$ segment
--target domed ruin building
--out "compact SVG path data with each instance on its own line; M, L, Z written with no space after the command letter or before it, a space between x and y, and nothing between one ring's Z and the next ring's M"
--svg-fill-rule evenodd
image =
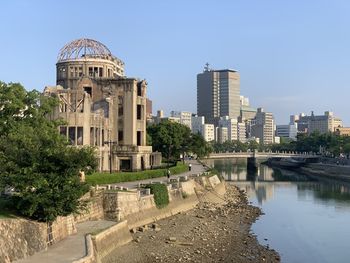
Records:
M157 153L152 153L152 146L146 146L146 98L147 84L145 80L126 77L124 71L124 62L114 56L106 46L99 42L91 39L78 39L69 43L62 48L58 56L56 87L45 87L44 94L48 96L53 96L59 98L59 105L52 114L51 119L61 118L68 124L60 127L60 133L66 137L73 146L91 145L96 147L99 160L99 167L101 171L142 170L161 165L161 156Z

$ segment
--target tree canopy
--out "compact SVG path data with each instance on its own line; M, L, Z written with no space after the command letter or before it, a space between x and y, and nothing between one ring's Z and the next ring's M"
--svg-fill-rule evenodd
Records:
M46 117L58 103L55 99L43 96L37 91L27 91L19 84L13 83L7 84L0 81L0 190L6 188L12 188L14 191L11 198L14 208L22 215L41 221L52 221L58 216L64 216L81 210L84 205L79 199L88 189L87 185L79 181L78 172L89 167L96 168L97 164L93 147L76 148L69 146L65 138L59 134L58 127L62 121L51 121Z
M199 157L202 157L209 154L211 150L210 146L208 144L200 134L192 134L190 129L186 126L182 124L166 121L156 124L150 125L147 129L148 136L148 142L153 146L153 150L161 152L163 156L168 159L178 159L181 153L186 152L191 152L195 154Z

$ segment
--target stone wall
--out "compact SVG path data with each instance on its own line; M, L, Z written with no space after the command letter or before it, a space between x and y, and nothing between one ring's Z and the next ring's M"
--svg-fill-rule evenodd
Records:
M0 222L0 262L6 263L15 260L19 259L32 255L36 252L47 249L47 228L45 223L40 223L28 220L20 219L2 219Z
M117 220L119 215L121 220L131 214L137 213L144 210L151 208L155 206L153 195L141 196L139 192L117 191L112 191L110 192L105 192L103 199L103 206L106 219L111 220Z
M67 237L68 236L73 234L77 232L76 225L73 215L69 215L71 216L63 217L59 217L51 224L47 224L47 240L48 246L52 245Z
M103 200L103 195L101 191L97 192L93 192L91 198L90 193L84 196L83 199L84 199L88 202L86 211L80 214L75 216L75 219L76 223L84 222L86 222L84 221L104 219Z
M27 257L35 253L46 249L51 245L56 243L70 235L76 233L76 226L73 215L65 217L58 217L52 224L38 222L20 218L12 219L4 219L0 220L0 262L8 262Z

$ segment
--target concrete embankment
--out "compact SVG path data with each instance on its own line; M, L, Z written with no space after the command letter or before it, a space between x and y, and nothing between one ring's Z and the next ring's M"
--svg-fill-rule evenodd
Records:
M305 174L317 177L321 177L339 180L350 181L350 166L346 165L335 165L331 164L315 163L310 163L300 168L300 172L304 173Z
M98 233L94 233L90 236L85 237L88 245L91 237L92 248L88 249L87 256L74 263L81 263L104 262L106 257L121 246L129 242L133 239L129 230L136 232L139 227L144 231L151 223L191 210L202 200L206 200L218 203L222 202L222 198L217 197L225 195L225 184L221 183L216 175L211 177L197 177L196 180L192 179L179 183L178 187L173 188L169 185L168 190L170 203L167 207L160 209L156 208L154 201L153 195L141 197L135 192L107 192L104 196L104 205L105 217L120 218L122 221L111 227ZM207 190L212 189L215 193Z

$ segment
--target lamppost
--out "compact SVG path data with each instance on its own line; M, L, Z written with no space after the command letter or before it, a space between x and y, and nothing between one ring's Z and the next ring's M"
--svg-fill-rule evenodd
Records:
M109 164L110 174L112 174L112 145L117 142L111 140L110 138L108 141L104 141L104 144L108 144L109 146Z

